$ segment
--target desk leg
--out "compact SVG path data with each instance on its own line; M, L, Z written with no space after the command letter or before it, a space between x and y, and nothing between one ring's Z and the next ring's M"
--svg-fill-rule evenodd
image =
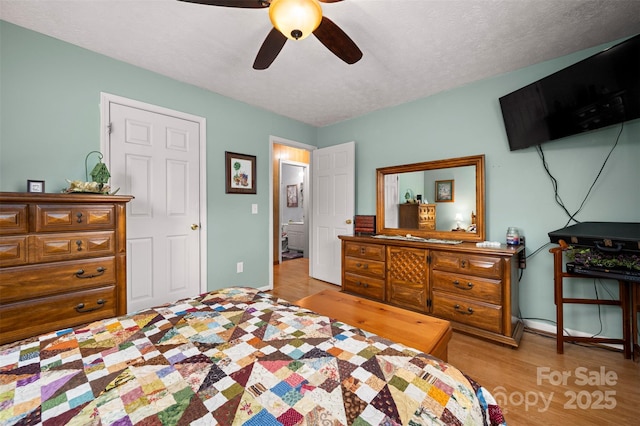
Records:
M553 249L552 250L554 257L554 299L556 306L556 316L557 330L556 334L557 346L557 354L563 354L564 333L563 320L563 283L562 270L563 266L562 256L563 254L561 248Z
M638 323L638 316L640 305L640 282L630 282L632 295L631 300L631 313L632 353L632 357L636 360L640 360L640 352Z
M623 338L624 342L623 347L625 359L628 359L632 357L633 347L633 340L631 334L631 323L628 318L631 318L631 303L630 296L631 288L627 286L627 282L623 281L619 281L619 297L621 305L623 318Z

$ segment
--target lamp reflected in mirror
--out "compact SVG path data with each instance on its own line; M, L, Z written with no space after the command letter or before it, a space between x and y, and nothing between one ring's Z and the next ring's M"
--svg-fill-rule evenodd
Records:
M456 223L457 225L456 229L459 230L461 229L461 223L463 220L463 216L461 213L457 213L455 216Z

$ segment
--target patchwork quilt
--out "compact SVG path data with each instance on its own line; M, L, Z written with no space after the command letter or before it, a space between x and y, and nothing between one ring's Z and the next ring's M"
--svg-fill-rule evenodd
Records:
M0 348L0 424L85 425L363 425L491 425L504 423L501 411L491 394L451 365L418 351L288 303L255 289L231 287L172 304L49 334Z

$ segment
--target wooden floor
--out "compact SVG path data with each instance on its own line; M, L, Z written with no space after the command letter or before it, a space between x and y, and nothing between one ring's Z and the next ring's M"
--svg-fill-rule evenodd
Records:
M524 335L519 348L513 349L455 332L449 346L449 362L477 381L494 395L502 407L509 425L632 425L639 424L640 410L640 363L624 359L622 353L600 348L586 347L573 344L565 344L565 354L557 355L555 339L528 331ZM294 259L274 266L274 295L290 301L294 301L327 288L336 289L335 285L313 279L308 276L308 259Z

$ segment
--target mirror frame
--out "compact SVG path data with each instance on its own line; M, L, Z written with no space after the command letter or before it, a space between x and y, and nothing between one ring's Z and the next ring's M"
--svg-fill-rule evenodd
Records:
M417 237L481 242L485 240L485 174L484 155L446 159L380 168L376 169L377 180L376 221L376 233L386 235L401 235L410 234ZM477 229L475 233L467 232L427 230L395 228L385 228L384 187L384 175L391 174L460 167L476 166L476 208L475 212Z

